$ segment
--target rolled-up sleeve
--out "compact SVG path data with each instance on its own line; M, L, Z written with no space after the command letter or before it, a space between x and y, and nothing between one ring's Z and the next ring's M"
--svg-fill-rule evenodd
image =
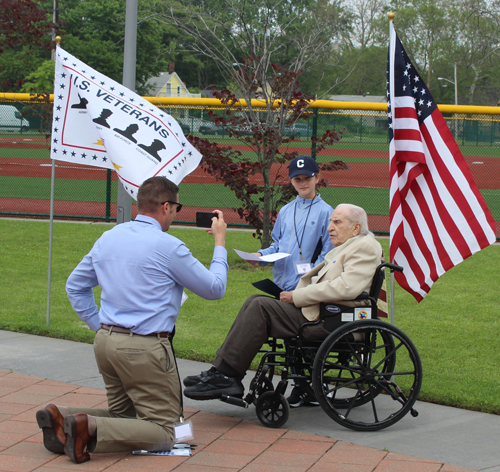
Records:
M74 270L69 277L66 284L66 290L71 306L78 315L92 330L97 331L100 327L98 308L94 296L93 288L99 284L92 264L91 253L88 253Z

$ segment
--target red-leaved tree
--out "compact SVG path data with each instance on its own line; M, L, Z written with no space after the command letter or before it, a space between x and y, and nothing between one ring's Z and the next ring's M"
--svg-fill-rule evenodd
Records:
M40 8L39 4L32 0L0 0L0 54L6 49L12 49L26 45L43 45L50 48L50 42L47 35L51 33L53 25L48 18L46 10Z
M254 235L261 239L262 248L268 247L271 241L272 228L280 208L291 200L295 191L288 178L288 163L299 154L296 150L288 150L287 144L294 141L292 125L299 120L308 120L313 114L309 107L312 99L301 90L298 78L302 71L292 71L278 64L270 64L270 73L263 83L253 71L253 66L259 63L259 58L253 57L244 60L235 73L238 83L246 83L255 99L259 99L265 93L273 106L263 111L257 107L243 106L235 94L226 89L220 90L214 89L214 96L227 106L221 116L212 110L207 111L212 118L215 127L226 130L230 137L234 137L252 151L251 157L230 146L224 146L206 139L192 137L192 142L203 155L202 166L204 171L215 177L234 192L241 204L237 209L238 213L251 227L256 229ZM316 153L320 153L325 147L338 142L342 133L328 130L319 138L312 136L310 141L316 145ZM340 161L320 164L320 170L336 170L345 169L346 165ZM323 178L318 185L326 187L327 183Z

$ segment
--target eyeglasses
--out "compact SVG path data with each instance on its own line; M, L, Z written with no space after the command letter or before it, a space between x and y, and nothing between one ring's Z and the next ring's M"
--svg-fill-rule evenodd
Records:
M179 213L181 210L183 206L183 205L177 202L171 201L165 201L160 204L163 205L166 203L173 204L177 205L176 212L177 213Z

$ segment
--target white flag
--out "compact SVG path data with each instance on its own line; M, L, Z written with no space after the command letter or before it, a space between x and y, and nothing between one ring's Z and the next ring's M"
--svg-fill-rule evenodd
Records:
M138 188L146 178L159 175L167 178L177 184L198 166L202 156L186 139L179 124L169 115L127 88L91 68L68 53L58 46L56 52L56 61L54 91L54 108L52 132L51 155L53 159L117 170L118 177L132 198L136 198Z

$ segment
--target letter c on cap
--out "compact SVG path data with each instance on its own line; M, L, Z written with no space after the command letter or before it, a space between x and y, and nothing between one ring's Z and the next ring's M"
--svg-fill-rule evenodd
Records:
M302 159L300 160L298 160L297 163L297 167L299 168L303 168L304 166L304 160Z

